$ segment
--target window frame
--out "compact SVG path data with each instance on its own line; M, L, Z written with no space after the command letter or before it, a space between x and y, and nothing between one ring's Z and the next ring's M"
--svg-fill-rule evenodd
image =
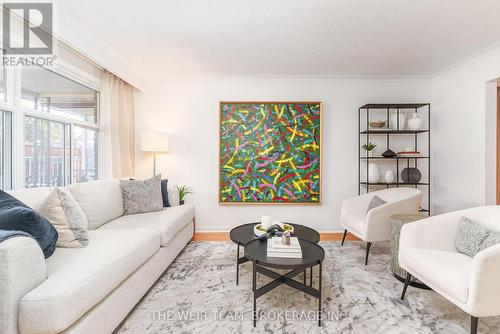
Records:
M0 156L0 164L2 167L3 175L0 175L0 189L8 189L12 188L12 154L13 148L12 141L13 127L12 116L12 112L4 109L0 109L0 125L2 128L2 136L4 137L2 140L2 148L3 156Z
M5 101L0 101L0 109L11 112L11 163L10 188L13 189L25 188L25 151L24 153L25 117L27 116L44 119L61 123L69 127L69 162L69 166L65 166L65 169L69 169L69 173L65 179L65 186L73 182L73 126L88 128L97 132L96 137L98 142L97 149L97 161L96 166L97 180L102 173L99 168L102 157L100 141L102 140L102 134L100 122L101 96L101 91L96 81L95 84L90 83L89 79L68 67L57 66L49 68L41 66L43 69L61 76L66 79L88 88L96 92L96 122L92 123L83 121L79 121L71 118L52 114L48 112L31 110L22 106L21 101L21 89L22 85L21 78L21 68L4 68L4 73L6 97Z

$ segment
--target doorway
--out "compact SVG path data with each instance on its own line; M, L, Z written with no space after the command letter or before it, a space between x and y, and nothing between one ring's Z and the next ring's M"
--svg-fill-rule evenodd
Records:
M496 204L500 206L500 81L498 81L497 84L497 97L496 102L497 106L496 137L496 193Z

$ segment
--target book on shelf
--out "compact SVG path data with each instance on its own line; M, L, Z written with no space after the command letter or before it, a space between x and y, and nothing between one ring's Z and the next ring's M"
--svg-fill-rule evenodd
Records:
M274 237L269 239L268 238L267 247L267 256L270 257L296 258L302 258L302 253L299 241L296 237L290 237L290 245L286 245L281 242L281 237Z

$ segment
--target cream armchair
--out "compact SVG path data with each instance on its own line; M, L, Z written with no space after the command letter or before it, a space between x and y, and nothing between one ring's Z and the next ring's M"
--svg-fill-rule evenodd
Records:
M457 229L462 217L467 217L491 230L500 231L500 206L486 206L452 212L428 218L404 225L401 231L399 254L399 265L408 272L401 299L403 299L412 276L422 281L435 291L470 315L471 315L471 333L477 333L478 317L500 316L500 244L486 249L478 253L473 257L458 253L455 247L455 240Z
M383 241L387 241L391 239L391 229L392 223L391 216L397 214L416 214L419 210L422 194L420 190L414 188L402 187L397 188L391 188L372 192L351 198L346 200L342 203L340 224L345 229L342 241L343 246L347 234L351 233L367 243L366 250L365 265L367 265L370 248L373 242ZM372 199L376 194L387 203L373 209L367 212L369 204Z

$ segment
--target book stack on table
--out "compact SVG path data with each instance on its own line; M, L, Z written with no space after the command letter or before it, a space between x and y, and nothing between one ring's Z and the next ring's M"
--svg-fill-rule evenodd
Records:
M270 257L293 258L302 258L302 253L299 241L296 237L290 237L290 245L286 245L281 242L282 237L273 237L267 240L267 256Z

